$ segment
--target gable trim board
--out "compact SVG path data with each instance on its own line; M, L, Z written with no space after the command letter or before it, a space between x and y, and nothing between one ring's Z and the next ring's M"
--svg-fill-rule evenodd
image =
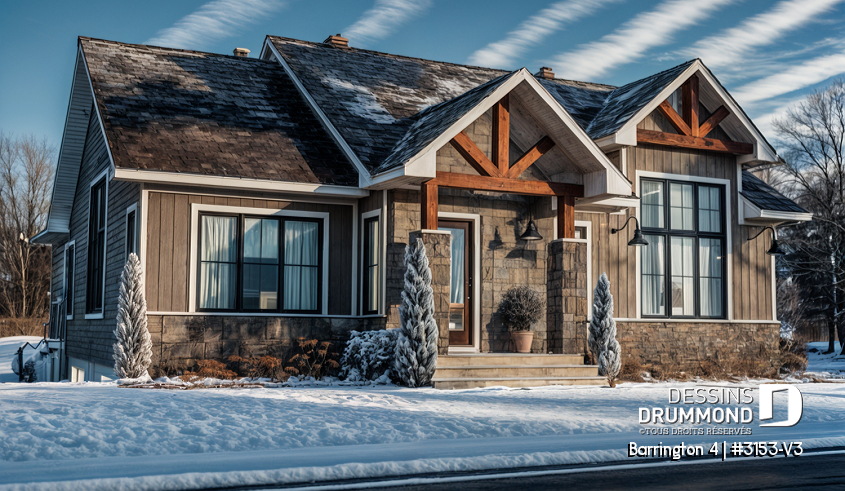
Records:
M717 184L725 186L725 215L728 225L732 217L731 202L731 184L729 179L702 177L688 175L636 170L634 186L639 197L641 178L669 179L679 181ZM733 271L733 261L729 259L733 257L732 227L727 226L725 235L727 263L725 285L727 295L726 314L725 319L704 319L700 318L686 319L674 319L678 321L683 321L691 323L709 323L714 321L735 322L734 318ZM642 254L641 247L635 247L635 288L636 316L634 320L646 322L658 323L673 320L664 318L642 318L642 291L641 258ZM638 200L635 209L635 215L639 223L641 219L641 210L640 203ZM747 321L758 323L771 321Z
M270 41L269 37L265 37L265 41L259 58L263 58L268 47L275 58L293 82L295 86L324 127L331 135L343 152L356 168L359 174L359 188L367 188L370 184L370 173L363 164L358 157L319 106L288 64Z

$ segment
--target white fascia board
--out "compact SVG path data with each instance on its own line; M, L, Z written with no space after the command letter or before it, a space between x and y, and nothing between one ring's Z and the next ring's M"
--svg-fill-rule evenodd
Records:
M109 140L105 131L102 117L100 113L98 103L97 105L97 100L86 59L80 42L79 47L79 51L88 80L93 101L93 106L97 116L98 121L104 140L112 172L115 168L115 164L110 147Z
M361 161L316 102L272 43L269 38L265 38L264 46L262 49L262 56L266 48L272 52L278 62L283 68L294 84L297 89L306 101L323 125L328 131L344 153L357 169L359 174L359 188L365 188L371 185L371 181L370 172Z
M366 197L371 193L367 190L351 186L346 186L280 181L220 176L190 174L117 168L114 173L114 180L141 182L152 182L164 184L171 184L233 189L239 189L264 192L280 192L306 194L316 194L328 196L353 197Z
M709 84L719 95L730 113L737 117L754 137L754 152L750 158L777 161L777 153L767 142L763 136L735 101L700 60L695 60L688 68L658 94L655 98L629 119L617 133L624 133L628 135L626 140L630 138L630 134L634 134L634 141L631 145L636 145L636 125L650 114L688 79L697 72L706 79Z
M763 210L754 204L744 196L739 195L742 204L743 214L742 218L745 220L750 220L783 223L781 222L804 221L809 221L813 219L813 213L807 213L791 212L771 210Z

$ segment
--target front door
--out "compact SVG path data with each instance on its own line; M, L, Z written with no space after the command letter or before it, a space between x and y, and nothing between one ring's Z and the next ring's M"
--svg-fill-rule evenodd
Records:
M438 225L439 230L451 232L452 237L449 329L450 335L449 342L450 346L471 346L473 342L472 303L471 298L473 289L472 285L473 257L472 241L473 234L471 222L444 220L439 220Z

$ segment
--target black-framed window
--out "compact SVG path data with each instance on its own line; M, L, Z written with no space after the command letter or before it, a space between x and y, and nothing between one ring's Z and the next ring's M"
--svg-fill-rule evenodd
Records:
M320 313L322 305L322 260L323 220L298 217L273 217L236 214L201 214L199 219L198 296L197 309L202 311L278 312L297 313Z
M106 229L106 179L104 177L90 188L89 215L88 257L87 280L86 313L103 313L104 278L103 271L105 255Z
M641 179L641 225L648 244L641 252L641 307L643 317L700 318L724 318L726 314L726 246L725 187L715 184L653 179Z
M369 315L378 313L380 298L379 277L380 279L380 246L381 242L380 238L379 217L375 216L364 220L364 257L362 262L363 272L363 315Z
M127 260L131 253L137 253L137 241L136 236L137 224L136 220L137 210L133 209L127 212L126 217L126 256Z
M64 256L64 267L65 289L64 293L66 310L67 317L73 317L74 313L74 301L75 279L75 243L71 243L65 247Z

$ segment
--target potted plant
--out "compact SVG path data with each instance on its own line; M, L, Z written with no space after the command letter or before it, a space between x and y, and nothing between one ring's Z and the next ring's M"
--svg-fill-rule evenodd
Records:
M511 336L516 352L521 353L530 353L534 334L531 328L533 324L539 321L544 311L544 301L539 293L526 286L512 288L505 292L499 305L498 312L503 322L511 331Z

